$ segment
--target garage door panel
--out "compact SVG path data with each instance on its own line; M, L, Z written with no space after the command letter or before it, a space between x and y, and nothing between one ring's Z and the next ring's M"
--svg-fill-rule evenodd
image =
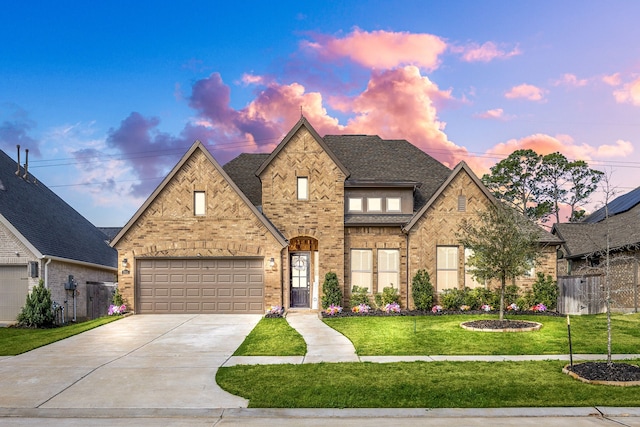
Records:
M191 259L169 260L164 259L152 260L137 260L138 272L138 306L141 313L251 313L262 314L264 302L263 259Z

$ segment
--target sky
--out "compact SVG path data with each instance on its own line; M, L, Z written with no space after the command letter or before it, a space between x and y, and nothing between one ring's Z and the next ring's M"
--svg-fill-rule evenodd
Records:
M622 195L640 184L640 1L606 1L314 1L240 2L206 1L0 1L0 149L16 159L16 143L29 150L29 171L95 225L123 227L195 140L202 141L221 165L243 152L271 152L303 114L320 134L374 134L389 139L406 139L451 168L465 160L479 176L518 148L532 148L541 155L559 151L570 159L586 160L593 168L606 172L615 191ZM603 203L599 192L586 207L593 210Z

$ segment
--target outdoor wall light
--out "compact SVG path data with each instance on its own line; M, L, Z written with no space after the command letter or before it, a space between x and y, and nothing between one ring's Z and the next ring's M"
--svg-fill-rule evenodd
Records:
M270 258L269 262L269 266L272 270L273 269L275 268L275 260L272 256L272 258Z
M122 263L122 267L125 268L126 268L128 264L128 260L127 258L123 258Z

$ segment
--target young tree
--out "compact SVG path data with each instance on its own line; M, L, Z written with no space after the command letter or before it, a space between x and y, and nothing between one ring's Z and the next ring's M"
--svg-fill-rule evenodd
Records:
M578 205L587 203L590 196L597 188L604 175L602 171L591 169L585 161L577 160L569 163L568 169L570 184L568 203L571 208L570 222L575 222L581 219L586 212L582 209L578 209Z
M458 235L459 243L473 251L467 262L472 268L472 275L479 280L489 280L496 279L500 281L500 320L504 319L504 297L507 280L514 279L528 271L541 255L538 242L540 236L538 228L519 213L508 207L491 205L487 210L479 212L476 220L465 219L461 221Z
M551 206L550 213L555 216L556 223L560 223L560 205L567 202L567 196L569 192L567 185L570 179L569 172L569 162L564 155L557 152L546 155L542 157L539 177L541 182L541 197Z

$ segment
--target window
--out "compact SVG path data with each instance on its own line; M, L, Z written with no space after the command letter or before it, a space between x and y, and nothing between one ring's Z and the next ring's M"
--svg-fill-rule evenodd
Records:
M531 278L535 277L535 263L533 259L532 259L528 261L528 263L530 266L530 268L524 273L524 277Z
M194 214L200 216L205 215L206 200L204 191L195 191L194 194Z
M390 198L386 198L386 208L387 212L401 212L401 199L398 197L394 197Z
M349 198L348 201L348 211L353 212L362 212L362 198Z
M465 247L464 252L465 259L464 260L465 281L464 285L469 288L484 287L483 283L476 280L472 275L473 267L469 266L468 261L469 257L473 254L473 250Z
M353 249L350 253L351 257L351 286L357 285L358 286L367 288L370 293L372 290L372 251L370 250Z
M437 290L441 291L445 289L458 288L458 246L437 246Z
M466 196L462 195L459 195L458 198L458 211L461 212L465 212L466 210L467 201Z
M380 249L378 252L378 292L380 292L386 287L392 287L399 290L399 250L395 249Z
M372 212L381 212L382 210L382 199L380 198L367 198L367 211Z
M297 199L300 200L308 200L309 196L308 185L308 177L297 177Z

